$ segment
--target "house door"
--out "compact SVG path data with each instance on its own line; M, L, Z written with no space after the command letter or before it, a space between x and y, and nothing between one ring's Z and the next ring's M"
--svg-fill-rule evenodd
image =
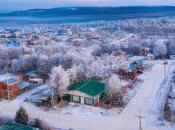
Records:
M81 97L81 104L84 104L84 97Z

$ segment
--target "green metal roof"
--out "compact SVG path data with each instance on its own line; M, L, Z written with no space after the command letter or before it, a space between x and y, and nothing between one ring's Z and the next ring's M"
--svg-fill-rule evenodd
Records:
M84 93L92 97L95 97L101 94L105 91L106 88L104 84L97 80L85 80L78 82L69 86L68 89L70 91L79 91Z
M9 122L0 127L0 130L40 130L38 128L34 128L29 126L24 125L15 123L13 122Z

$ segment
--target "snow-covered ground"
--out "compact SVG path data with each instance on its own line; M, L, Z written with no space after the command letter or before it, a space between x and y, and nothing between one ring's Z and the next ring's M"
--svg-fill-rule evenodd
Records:
M91 120L100 119L106 117L116 117L122 110L122 108L114 108L109 110L101 108L88 106L87 105L83 105L74 103L69 103L69 105L68 105L63 108L56 108L54 111L52 110L48 112L54 113L58 113L64 115L70 115L74 116L78 118L80 117L86 119L93 119Z
M155 116L156 118L157 114L155 111L155 106L157 98L157 95L159 91L160 87L161 84L164 79L165 71L164 67L163 62L155 62L155 64L150 72L145 72L142 76L144 82L140 84L140 88L137 93L132 99L127 106L122 112L122 113L118 115L118 114L110 116L101 116L100 114L97 118L95 113L96 109L93 109L94 113L90 113L88 112L90 108L86 107L80 113L76 114L75 113L79 111L76 108L71 110L68 108L63 111L56 111L58 110L51 111L47 111L43 109L37 107L31 104L25 102L21 102L21 98L17 98L17 99L11 102L5 101L0 102L0 116L3 116L14 117L17 109L22 105L28 112L31 118L39 118L50 125L51 126L61 128L70 128L78 130L107 130L105 129L112 130L135 130L139 129L139 121L136 117L136 116L141 115L144 117L142 121L143 130L167 130L171 129L170 126L166 125L167 124L161 125L154 125L154 123L150 123L150 118ZM71 112L70 111L75 114L64 114L68 112L66 111ZM85 116L81 116L82 113L86 113ZM90 118L88 117L93 117L92 114L94 114L94 118ZM24 95L21 97L25 97ZM167 65L170 66L171 64ZM167 67L170 68L172 67Z

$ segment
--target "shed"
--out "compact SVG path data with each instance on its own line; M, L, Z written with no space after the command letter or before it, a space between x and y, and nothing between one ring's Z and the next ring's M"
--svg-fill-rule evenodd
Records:
M12 122L9 122L5 124L0 127L0 130L38 130L40 129L29 126L16 123Z
M38 87L38 91L30 96L30 100L32 103L39 104L43 102L46 103L46 102L50 97L51 99L52 93L51 87L47 84L43 85Z
M94 105L99 102L101 95L105 92L106 88L104 84L97 80L84 80L79 82L78 82L69 86L68 89L69 90L68 93L70 96L71 98L69 99L73 102L82 103L80 104Z

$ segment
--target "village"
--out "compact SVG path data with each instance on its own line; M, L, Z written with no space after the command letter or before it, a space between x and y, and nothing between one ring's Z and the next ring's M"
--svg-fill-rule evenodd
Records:
M167 36L166 32L159 34L155 31L151 30L147 30L143 31L142 35L134 32L138 29L136 25L141 21L126 21L119 23L103 23L72 25L51 25L44 27L40 26L20 29L16 29L0 28L0 35L0 117L4 120L13 120L16 116L16 112L25 110L29 117L28 121L21 124L16 121L15 123L3 123L1 130L11 127L25 129L38 130L37 125L27 125L44 121L49 130L68 129L80 130L90 128L88 129L97 130L97 128L90 126L85 127L78 125L72 126L70 119L80 118L83 126L83 119L90 119L102 123L105 118L110 118L116 120L126 111L142 89L147 89L154 86L157 92L159 86L164 80L173 78L167 76L174 71L174 51L170 50L174 47L173 41L174 36L172 32ZM171 114L175 109L172 110L171 105L166 101L166 106L161 106L162 102L156 103L164 110L159 112L165 114L160 118L166 119L165 123L172 122ZM48 118L52 116L56 120L58 115L61 119L66 119L70 124L66 124L63 122L54 123L46 119L48 113ZM173 89L167 92L168 96L164 97L162 101L168 98L171 98ZM158 20L157 22L164 27L164 22ZM155 21L151 19L148 23L155 22L152 26L156 25ZM157 128L150 126L151 129L157 130ZM134 124L131 128L138 128ZM148 21L143 19L142 23ZM157 79L153 76L157 74ZM173 23L170 19L168 22ZM156 71L161 68L160 72ZM47 129L42 127L43 130Z

